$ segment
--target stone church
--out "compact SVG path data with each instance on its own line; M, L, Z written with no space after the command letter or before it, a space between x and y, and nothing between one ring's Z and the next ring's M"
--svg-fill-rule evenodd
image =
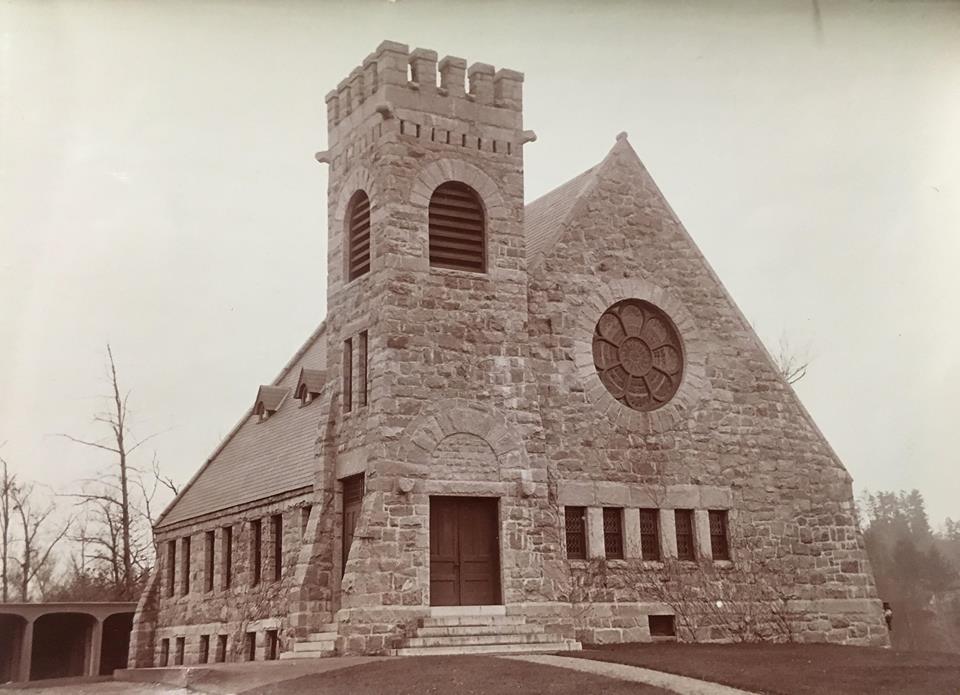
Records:
M137 608L130 663L149 666L366 653L418 654L572 650L584 643L764 639L886 645L887 631L857 522L849 475L669 205L623 133L597 165L529 204L524 204L523 149L535 136L522 123L522 74L384 41L326 97L329 147L316 158L328 166L327 316L270 384L260 385L250 408L156 523L159 559Z

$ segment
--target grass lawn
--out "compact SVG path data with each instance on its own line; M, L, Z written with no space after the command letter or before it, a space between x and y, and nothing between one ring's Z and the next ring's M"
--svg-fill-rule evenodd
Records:
M453 695L672 695L664 690L549 666L484 656L411 657L361 665L329 672L305 676L245 691L243 695L323 695L337 693L352 695L416 695L438 693Z
M960 654L897 651L889 649L812 644L720 644L621 644L592 648L568 656L634 665L711 681L770 695L960 695Z

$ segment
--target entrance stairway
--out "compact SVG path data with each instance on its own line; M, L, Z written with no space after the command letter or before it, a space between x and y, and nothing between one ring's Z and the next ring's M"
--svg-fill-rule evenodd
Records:
M322 625L320 631L309 634L305 640L294 642L292 651L284 652L279 655L279 659L296 659L329 657L335 655L335 644L337 636L337 624L332 624Z
M422 618L413 635L405 637L398 648L391 650L391 654L397 656L452 655L518 653L546 653L581 650L581 644L577 641L547 633L541 625L526 624L525 616L506 615L505 606L457 606L432 608L429 617Z

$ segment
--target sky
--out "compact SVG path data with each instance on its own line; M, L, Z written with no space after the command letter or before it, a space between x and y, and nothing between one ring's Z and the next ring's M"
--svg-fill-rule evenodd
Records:
M351 2L10 2L0 3L0 445L0 453L18 474L63 491L110 463L104 455L57 438L56 432L94 439L103 433L92 420L106 394L105 345L111 343L139 437L156 434L138 453L141 464L155 452L165 472L182 483L191 476L325 315L326 171L312 156L327 147L324 95L385 38L524 72L524 122L539 138L524 147L526 198L532 200L603 159L620 131L628 131L631 143L738 304L773 353L782 337L812 361L796 390L862 490L920 489L934 525L960 516L960 476L955 441L960 377L960 2L923 2L490 2L363 1Z

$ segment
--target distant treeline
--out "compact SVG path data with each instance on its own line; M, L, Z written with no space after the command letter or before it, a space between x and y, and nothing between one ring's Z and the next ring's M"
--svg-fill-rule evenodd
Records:
M947 518L942 532L933 531L929 522L923 497L918 490L893 492L865 492L858 499L866 546L873 568L881 599L890 603L894 611L892 639L894 647L905 649L960 652L960 523Z

